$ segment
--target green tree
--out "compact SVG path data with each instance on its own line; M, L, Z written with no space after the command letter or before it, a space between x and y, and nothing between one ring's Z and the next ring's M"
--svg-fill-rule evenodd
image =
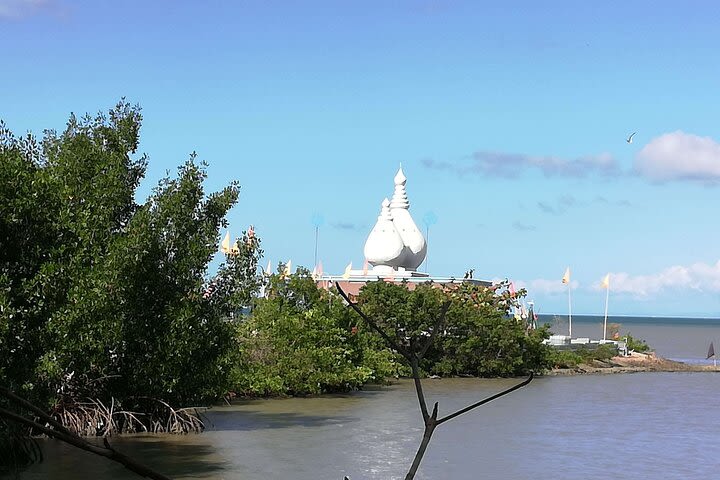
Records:
M420 366L426 363L426 356L439 339L458 337L458 330L447 323L447 316L452 303L459 301L477 306L485 306L485 301L475 292L461 290L468 285L438 285L436 289L431 282L416 286L411 292L404 281L401 289L381 281L364 286L361 291L360 302L356 302L345 293L339 284L336 288L349 307L362 318L369 327L381 337L387 346L397 352L410 367L424 426L423 437L405 479L410 480L414 478L436 428L440 425L487 403L529 384L533 378L532 369L527 379L509 388L441 417L438 415L439 407L437 401L430 410L423 391ZM516 303L514 296L507 291L504 295L492 296L496 310L505 308ZM395 307L394 311L383 307Z
M41 143L31 135L17 140L6 127L0 128L0 206L0 255L0 315L0 356L6 384L37 400L48 400L54 392L59 374L53 353L58 339L48 327L54 317L76 307L69 297L69 292L80 287L88 273L106 252L112 237L124 229L135 209L134 192L145 171L146 157L132 159L138 144L139 110L122 101L108 116L86 117L81 120L71 116L64 134L47 131ZM51 371L54 382L45 375Z
M72 115L63 134L48 131L40 143L32 135L17 139L3 124L0 128L0 381L34 402L49 405L62 397L85 396L107 400L111 397L129 402L144 395L182 404L211 401L226 390L235 347L233 327L226 321L228 309L246 302L256 287L252 278L259 252L257 238L244 254L226 262L215 282L221 286L217 294L208 296L207 266L215 253L226 213L237 200L238 186L234 183L219 192L205 196L205 167L193 156L179 168L177 178L164 178L142 206L135 203L135 193L147 165L147 157L135 155L138 146L141 117L139 108L122 101L107 114L79 119Z
M395 339L399 344L408 346L420 344L433 331L435 319L439 318L444 303L450 302L442 327L425 354L420 365L425 372L444 375L507 376L523 375L533 371L540 371L549 366L548 349L542 342L549 334L546 327L534 330L529 329L527 323L510 315L512 307L518 307L518 301L524 294L523 290L512 296L506 282L490 287L468 284L441 286L427 282L409 290L406 285L378 281L367 284L361 291L358 304L367 315L374 318L387 335Z
M248 313L254 305L255 298L264 284L263 276L258 273L258 263L263 253L260 247L260 240L252 230L244 232L233 244L234 248L232 252L226 255L226 261L220 265L215 276L207 285L204 296L209 299L211 304L221 316L227 319L241 319L243 314Z
M299 395L351 390L373 381L381 381L395 371L390 352L383 348L372 335L363 328L358 328L356 317L344 307L342 300L334 293L318 288L306 269L300 268L292 275L275 274L269 278L265 298L259 299L251 315L238 325L241 355L235 376L235 389L239 394L260 395Z

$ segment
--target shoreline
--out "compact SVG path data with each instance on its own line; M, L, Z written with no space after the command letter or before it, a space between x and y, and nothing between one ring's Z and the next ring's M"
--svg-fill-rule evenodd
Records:
M581 364L573 368L559 368L550 370L543 375L548 376L566 376L590 374L609 374L655 372L720 372L720 366L687 364L682 362L666 359L657 355L653 352L643 353L633 352L628 356L617 356L605 361L596 360L589 364Z

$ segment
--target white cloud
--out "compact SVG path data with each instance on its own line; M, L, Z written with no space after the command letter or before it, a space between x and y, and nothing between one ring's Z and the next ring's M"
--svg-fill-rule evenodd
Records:
M531 294L567 294L567 286L561 282L561 277L552 280L540 279L531 280L528 286L526 287ZM572 290L577 290L581 284L577 281L571 279L570 286Z
M480 151L472 154L470 163L463 165L449 162L426 159L422 161L423 165L430 168L453 171L461 175L474 174L489 177L517 178L527 170L537 170L547 177L559 177L582 178L595 174L608 177L614 177L622 174L616 161L610 154L606 153L581 157L573 159L567 159L551 156L534 156L519 154Z
M667 133L653 139L638 153L635 163L635 171L641 175L654 181L682 180L693 181L711 184L720 182L720 145L709 137L702 137L680 131Z
M16 19L26 17L34 14L40 11L52 8L52 0L0 0L0 18L11 19Z
M656 294L672 290L677 291L683 290L710 293L720 293L720 260L713 264L708 264L699 262L688 266L671 266L657 273L644 275L633 275L623 272L610 272L610 294L625 294L641 298L646 298ZM526 281L519 280L515 281L516 288L526 288L530 295L545 294L555 295L560 294L567 294L567 286L558 279L537 279ZM604 274L590 285L586 287L588 290L605 291L601 284ZM579 290L581 286L580 282L572 279L571 286L573 291Z
M656 274L634 276L623 272L610 274L610 293L623 293L641 297L645 297L668 290L694 290L702 292L720 292L720 261L714 264L696 263L689 266L672 266ZM594 285L593 289L600 289L600 278Z

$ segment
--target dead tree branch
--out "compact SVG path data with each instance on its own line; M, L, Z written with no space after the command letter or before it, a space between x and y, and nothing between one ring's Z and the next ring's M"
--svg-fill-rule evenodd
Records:
M383 338L388 346L399 353L410 364L424 425L424 431L422 440L407 474L404 480L413 480L436 427L441 424L467 412L525 386L531 382L534 377L532 371L527 379L516 385L438 419L438 402L434 404L432 412L428 413L427 403L423 392L419 365L444 324L446 315L450 305L450 301L444 303L433 325L432 332L418 345L411 339L409 348L402 345L386 333L375 320L366 315L355 302L354 303L338 284L336 284L337 290L351 308L376 332Z
M38 407L17 395L4 387L0 387L0 395L35 414L44 424L39 423L34 420L0 407L0 417L15 423L26 426L36 431L74 446L78 448L104 457L121 464L131 471L143 477L155 480L170 480L170 478L155 471L119 452L109 445L108 439L104 437L104 447L97 446L70 431L44 412Z

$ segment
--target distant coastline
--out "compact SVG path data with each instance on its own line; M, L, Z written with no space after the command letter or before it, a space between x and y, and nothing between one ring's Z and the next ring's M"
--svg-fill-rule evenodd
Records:
M655 372L720 372L720 366L686 363L668 359L658 356L654 352L644 353L634 352L626 357L618 356L606 361L595 360L590 364L582 364L572 368L559 368L551 370L544 375L553 376L568 376L586 374L609 374Z
M659 316L644 316L622 315L608 315L608 323L647 324L672 324L695 325L716 325L720 326L720 317L691 317ZM603 315L580 314L573 314L572 318L574 323L599 323L604 321ZM554 319L567 320L568 313L548 314L538 314L538 324L553 323Z

